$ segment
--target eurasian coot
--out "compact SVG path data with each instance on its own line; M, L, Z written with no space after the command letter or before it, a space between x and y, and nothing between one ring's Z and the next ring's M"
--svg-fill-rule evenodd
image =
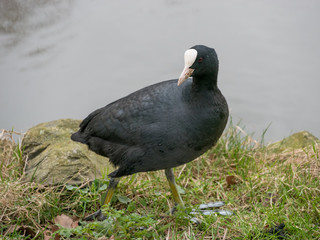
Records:
M80 123L80 130L72 135L72 140L87 144L89 149L100 155L108 157L110 162L118 169L109 174L111 178L104 204L108 204L119 181L119 178L139 172L144 172L164 169L176 204L184 205L177 190L172 169L180 165L190 162L205 152L217 142L226 125L228 117L228 106L226 101L217 86L218 66L218 59L214 49L201 45L196 45L187 50L184 55L185 66L179 79L165 81L146 87L131 94L93 112ZM104 219L100 210L87 218L87 220L94 218Z

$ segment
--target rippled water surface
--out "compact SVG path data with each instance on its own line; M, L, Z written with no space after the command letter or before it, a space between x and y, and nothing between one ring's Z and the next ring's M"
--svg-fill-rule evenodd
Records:
M135 1L101 0L58 0L54 1L36 0L0 0L0 105L1 109L0 128L24 131L41 122L62 118L83 118L90 112L138 89L156 82L179 77L183 66L183 54L186 49L196 44L203 44L216 48L220 61L219 87L227 99L234 122L241 121L249 133L255 132L258 139L266 127L270 124L265 139L274 141L301 130L308 130L320 138L320 70L319 66L320 58L320 1L315 0L301 1L296 0L230 1L205 0L201 1L165 0L154 1L140 0Z

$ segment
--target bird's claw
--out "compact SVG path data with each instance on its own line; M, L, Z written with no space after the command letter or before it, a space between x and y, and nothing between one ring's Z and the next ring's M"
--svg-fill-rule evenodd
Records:
M82 220L87 221L91 221L95 220L102 221L106 219L106 217L102 212L100 208L99 210L89 215Z

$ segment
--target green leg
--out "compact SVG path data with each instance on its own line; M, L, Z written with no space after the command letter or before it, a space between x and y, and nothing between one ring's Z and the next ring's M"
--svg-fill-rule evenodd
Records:
M107 193L104 198L102 202L102 206L108 205L111 201L113 195L118 184L120 180L120 178L111 178L109 184L108 188L107 189Z
M111 178L110 181L107 191L107 193L104 198L102 202L102 206L108 205L111 201L112 197L114 193L118 183L119 183L120 179L118 178ZM95 219L99 220L97 221L102 221L107 218L102 214L101 207L99 210L88 216L84 218L84 221L91 221Z
M175 204L176 205L180 205L180 206L184 207L184 204L179 193L176 185L174 176L172 168L168 169L165 169L165 174L169 183L170 189L171 189Z

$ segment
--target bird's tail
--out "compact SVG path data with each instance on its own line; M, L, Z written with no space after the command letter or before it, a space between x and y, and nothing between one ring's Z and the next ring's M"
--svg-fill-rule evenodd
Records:
M79 131L77 132L72 134L71 137L72 140L75 141L86 144L87 141L86 140L83 136L83 133Z

